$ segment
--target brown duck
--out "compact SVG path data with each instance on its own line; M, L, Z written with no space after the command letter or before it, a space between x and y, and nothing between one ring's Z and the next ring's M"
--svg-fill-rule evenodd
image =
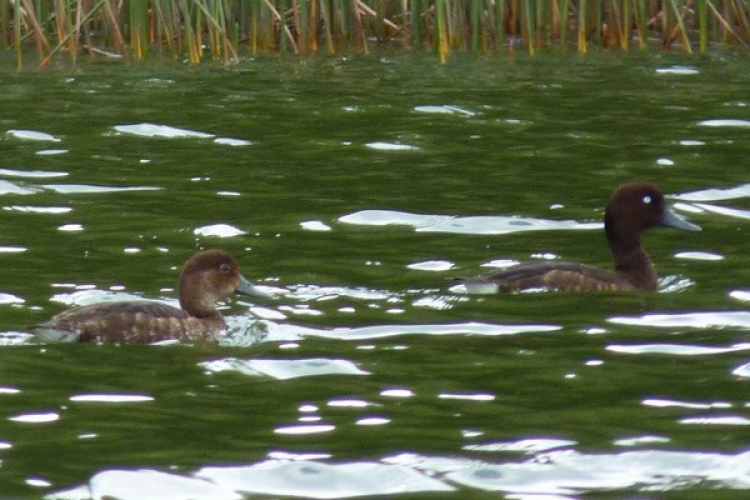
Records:
M234 259L227 253L221 250L206 250L195 254L187 262L182 271L179 286L180 309L156 301L141 300L94 304L74 308L64 311L36 327L34 332L39 338L49 341L108 341L124 343L148 343L172 339L187 341L215 341L220 332L226 328L223 318L216 308L216 302L236 292L244 294L268 297L242 276Z
M578 263L562 262L528 262L473 278L459 280L466 288L469 293L492 293L521 291L531 289L545 289L572 292L633 290L654 291L658 287L657 276L652 262L642 245L641 232L655 226L664 226L682 230L701 231L700 227L681 218L666 205L663 193L653 184L642 182L634 182L620 186L613 194L606 207L604 221L606 238L614 259L614 272Z

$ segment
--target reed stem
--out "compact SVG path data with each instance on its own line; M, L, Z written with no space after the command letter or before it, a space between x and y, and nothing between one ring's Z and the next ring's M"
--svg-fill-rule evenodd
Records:
M75 64L80 53L86 51L93 57L119 57L127 63L132 58L140 60L165 51L173 58L183 57L195 65L206 59L232 64L248 54L292 52L301 56L355 52L368 55L373 43L433 50L444 63L452 51L468 50L477 53L523 46L532 55L554 44L574 48L582 54L597 46L612 50L630 51L632 35L637 36L640 50L649 49L649 36L658 36L667 50L677 43L684 52L691 53L694 44L700 52L707 52L712 43L746 47L750 41L750 1L746 0L0 0L0 47L14 50L20 70L29 57L27 47L35 47L41 65L65 55Z

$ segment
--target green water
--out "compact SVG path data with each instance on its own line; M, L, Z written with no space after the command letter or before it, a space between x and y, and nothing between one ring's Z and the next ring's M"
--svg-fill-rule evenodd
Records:
M747 234L750 222L750 67L746 58L600 55L521 59L456 57L443 67L430 57L248 61L234 68L83 66L74 71L3 73L0 127L0 306L0 498L167 498L240 498L245 495L345 498L362 495L423 498L634 498L738 498L750 489L750 458L744 455L750 436L748 347L750 280ZM196 248L223 247L237 258L246 276L278 296L270 301L229 300L224 311L235 333L219 346L39 345L22 333L73 303L121 293L172 300L180 267ZM663 279L661 293L620 295L531 294L469 297L449 291L450 277L482 273L492 260L557 258L611 266L600 226L604 205L615 186L636 178L658 183L703 233L650 230L645 243ZM204 133L212 137L145 137L145 123ZM201 234L224 223L223 237Z

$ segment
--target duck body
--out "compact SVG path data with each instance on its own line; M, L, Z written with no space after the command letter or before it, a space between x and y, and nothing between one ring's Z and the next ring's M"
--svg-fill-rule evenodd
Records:
M35 328L35 333L39 338L49 341L108 341L126 343L149 343L167 340L196 341L216 341L219 334L227 327L216 307L216 302L234 293L262 296L268 296L258 290L242 276L236 263L230 255L220 250L207 250L196 254L187 261L181 275L179 291L181 309L157 301L141 300L94 304L73 308L62 312Z
M47 340L87 342L85 341L109 341L127 343L149 343L172 339L193 342L201 340L216 341L218 335L225 327L223 320L201 319L192 316L185 311L160 302L144 300L81 306L61 312L46 322L37 326L35 332L38 337Z
M641 233L651 227L662 226L691 231L700 231L700 227L681 218L666 205L663 193L653 183L633 182L619 187L610 198L605 211L605 233L614 261L614 270L610 271L578 263L548 261L523 263L474 278L459 280L466 288L469 293L495 293L542 289L571 292L628 291L655 291L658 286L658 278L652 262L642 245Z
M566 292L591 292L629 290L635 290L642 289L634 284L620 278L614 273L597 267L571 262L557 262L541 261L520 263L509 268L493 272L474 278L460 280L470 293L481 294L487 294L534 290L552 290Z

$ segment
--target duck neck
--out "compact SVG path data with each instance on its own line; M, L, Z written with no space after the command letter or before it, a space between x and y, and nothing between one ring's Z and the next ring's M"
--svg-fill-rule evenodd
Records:
M652 262L642 245L640 233L620 231L615 227L606 225L606 234L610 249L614 259L615 272L620 279L640 290L655 290L658 284L656 272Z
M179 300L181 308L192 316L202 319L221 319L221 316L217 310L214 297L209 294L200 294L200 291L206 289L201 283L194 280L188 280L183 276L180 282L179 295Z

